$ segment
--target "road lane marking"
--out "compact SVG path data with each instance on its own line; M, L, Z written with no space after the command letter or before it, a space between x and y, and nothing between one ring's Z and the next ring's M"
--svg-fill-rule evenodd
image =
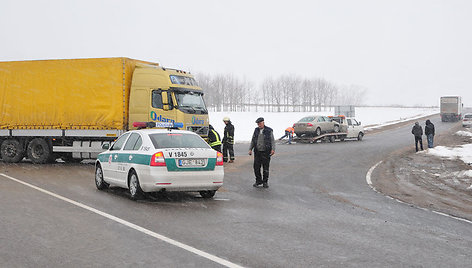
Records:
M126 226L140 232L180 248L217 263L227 267L236 268L241 268L242 266L236 264L216 256L190 246L167 237L163 235L159 234L137 225L112 215L78 202L46 190L36 186L12 177L2 173L0 175L6 178L29 187L36 190L61 200L74 205L82 208Z
M378 191L372 184L371 176L376 167L382 163L384 161L380 161L377 163L369 169L366 175L366 181L369 186L376 192L385 196L390 199L392 199L402 204L406 204L406 205L415 207L416 208L421 210L430 212L447 217L464 222L471 224L472 224L472 221L445 213L421 207L403 201L388 195L386 195Z
M376 167L384 161L380 161L377 163L369 169L366 175L366 180L368 185L375 190L375 187L373 187L371 179L371 176Z

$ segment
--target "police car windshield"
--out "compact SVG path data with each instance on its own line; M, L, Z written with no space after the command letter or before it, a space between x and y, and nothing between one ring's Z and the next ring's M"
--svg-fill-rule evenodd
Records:
M149 136L155 148L155 149L174 148L210 148L208 144L204 140L198 136L192 134L176 133L158 133L154 134L150 134Z

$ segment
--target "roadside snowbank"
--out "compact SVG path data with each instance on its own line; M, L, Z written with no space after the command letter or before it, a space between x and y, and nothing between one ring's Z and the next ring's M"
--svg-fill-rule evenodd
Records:
M254 128L257 127L255 120L259 117L264 117L266 125L274 129L274 135L276 139L284 135L284 130L302 118L309 115L333 115L335 111L327 111L323 112L236 112L209 112L210 123L223 137L224 124L222 120L225 116L229 117L235 127L235 142L250 142ZM363 126L372 125L379 125L374 127L379 127L412 119L422 117L433 114L438 113L438 108L401 108L379 107L360 107L356 109L356 119L361 122Z
M423 153L445 158L454 160L457 159L461 160L467 164L472 164L472 144L467 144L456 147L453 147L437 146L424 151L419 152L419 153Z
M467 130L468 131L458 131L454 134L461 136L463 136L472 137L472 132Z

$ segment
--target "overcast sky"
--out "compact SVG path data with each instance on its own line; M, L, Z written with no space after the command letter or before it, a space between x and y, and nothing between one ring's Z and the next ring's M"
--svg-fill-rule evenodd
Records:
M276 1L138 1L78 1L0 0L0 61L42 59L104 57L127 57L157 62L164 66L188 70L194 73L230 73L259 83L268 76L291 74L307 77L322 77L342 85L361 85L368 89L368 104L438 105L441 95L462 95L466 106L472 106L472 1L397 0L387 1L376 0Z

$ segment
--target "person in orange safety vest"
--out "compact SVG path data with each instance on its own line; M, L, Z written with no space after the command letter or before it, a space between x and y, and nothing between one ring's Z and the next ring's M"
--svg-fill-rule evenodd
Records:
M293 136L294 132L294 128L292 127L287 127L289 128L285 129L285 135L278 139L280 140L285 139L283 138L288 137L289 141L288 140L288 144L292 144L291 143Z

